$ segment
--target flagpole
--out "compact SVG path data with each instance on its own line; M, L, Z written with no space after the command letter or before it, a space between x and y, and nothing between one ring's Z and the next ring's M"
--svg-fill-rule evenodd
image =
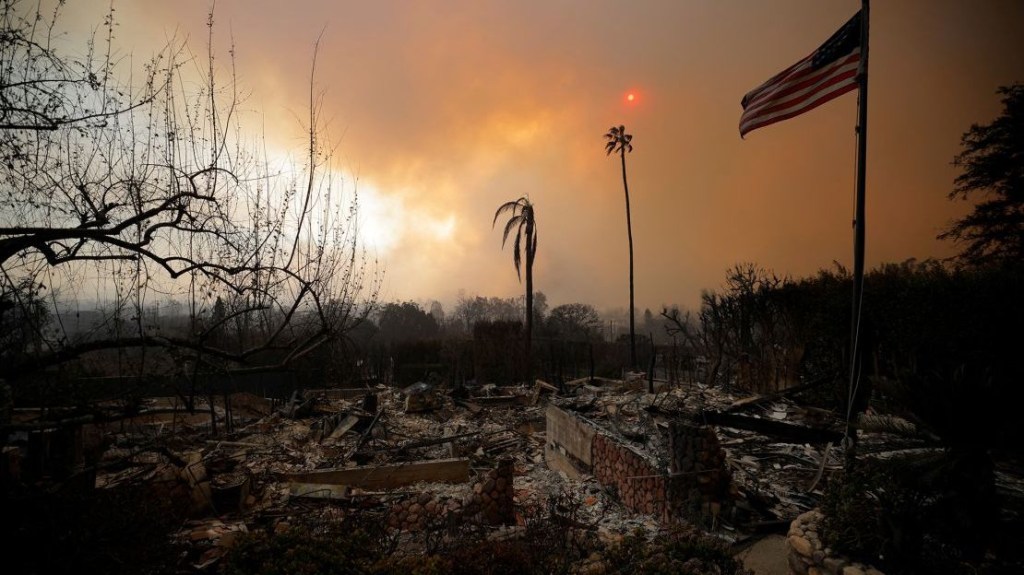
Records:
M862 0L860 55L860 68L858 72L859 96L858 101L856 195L855 204L854 238L853 295L851 325L850 378L847 411L847 443L846 456L848 467L854 461L856 452L856 434L854 406L861 378L861 358L863 350L859 347L863 295L865 238L865 197L868 89L869 13L869 0Z

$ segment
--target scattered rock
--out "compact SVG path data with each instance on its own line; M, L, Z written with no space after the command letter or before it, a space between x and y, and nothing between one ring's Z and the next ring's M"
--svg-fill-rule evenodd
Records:
M810 558L814 550L812 545L806 538L794 536L789 538L789 544L794 550L802 556Z

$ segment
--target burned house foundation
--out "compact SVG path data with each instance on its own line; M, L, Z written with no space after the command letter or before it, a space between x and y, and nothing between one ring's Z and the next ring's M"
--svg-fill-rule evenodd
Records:
M696 386L679 386L652 393L627 381L588 380L565 381L564 390L537 380L533 386L479 388L457 396L430 387L309 390L282 403L245 393L192 414L165 397L149 400L141 413L96 427L106 438L92 489L110 491L142 486L189 518L180 531L170 534L170 541L187 549L193 567L208 569L224 558L241 532L285 534L317 521L327 523L362 517L385 529L395 541L433 540L464 531L488 536L518 538L540 517L608 546L640 530L652 535L675 523L702 527L731 544L747 536L750 521L786 523L816 503L807 493L824 468L838 468L838 454L803 442L820 439L803 428L810 413L782 399L742 400ZM33 442L4 451L31 469ZM220 433L212 433L211 417L217 417Z
M713 522L724 513L729 513L735 492L725 455L713 427L681 421L670 421L664 428L657 426L658 432L663 435L664 452L648 454L624 438L602 427L599 423L550 404L547 409L547 442L545 453L549 466L570 474L589 473L630 511L654 516L665 522L682 520L704 523Z
M516 522L513 504L513 463L511 459L504 459L472 485L470 492L461 497L426 493L400 500L391 507L387 521L389 527L409 531L421 530L429 527L450 525L467 522L483 525L510 525Z

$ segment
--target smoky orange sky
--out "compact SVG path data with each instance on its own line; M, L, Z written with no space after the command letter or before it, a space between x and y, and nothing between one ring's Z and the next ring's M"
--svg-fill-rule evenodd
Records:
M244 106L262 113L270 146L284 153L301 148L313 45L322 32L315 87L325 92L324 113L340 171L357 178L367 241L386 269L383 299L453 302L459 293L506 297L521 294L509 249L491 224L496 206L526 194L535 205L540 234L534 284L552 304L586 302L603 309L628 307L626 224L619 158L605 156L603 133L621 123L633 134L634 152L627 156L635 247L637 307L658 310L664 303L696 308L702 289L720 287L727 267L749 261L795 278L852 258L856 93L851 93L797 118L755 131L742 141L737 133L743 94L815 49L861 7L857 0L547 1L318 1L217 0L217 43L235 42L239 80L249 94ZM946 199L957 171L951 164L964 131L999 114L997 87L1024 80L1024 1L903 1L873 2L871 20L866 264L949 256L956 248L934 237L969 206ZM120 46L142 57L174 35L189 37L194 51L205 49L207 0L119 2ZM73 3L68 9L100 22L105 1Z

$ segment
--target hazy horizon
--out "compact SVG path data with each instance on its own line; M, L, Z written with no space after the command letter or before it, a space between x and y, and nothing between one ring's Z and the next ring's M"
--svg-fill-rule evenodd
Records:
M851 260L856 94L848 94L802 116L738 138L739 98L769 77L810 53L860 8L860 2L636 2L298 2L220 0L216 5L215 41L226 66L228 45L236 46L238 78L248 95L243 106L261 121L247 127L265 132L272 156L300 153L314 42L322 33L315 89L325 94L326 136L336 144L337 172L358 184L363 232L387 271L381 300L441 301L447 310L462 289L469 295L512 297L524 291L491 218L499 204L526 194L536 206L540 237L534 284L553 303L585 302L603 310L628 307L625 213L618 158L604 156L602 134L620 123L634 136L635 151L627 157L635 239L637 309L659 310L664 303L697 308L701 290L719 288L729 267L749 261L783 276L800 277ZM867 265L953 255L955 247L934 237L970 205L946 200L958 170L950 164L970 124L989 122L1000 110L997 87L1024 80L1024 41L1016 31L1024 16L1024 4L1010 1L974 4L946 1L878 3L872 8L868 168ZM117 46L140 61L174 35L187 36L196 54L205 47L208 1L192 0L175 3L117 3ZM77 20L99 24L108 4L94 0L66 6Z

